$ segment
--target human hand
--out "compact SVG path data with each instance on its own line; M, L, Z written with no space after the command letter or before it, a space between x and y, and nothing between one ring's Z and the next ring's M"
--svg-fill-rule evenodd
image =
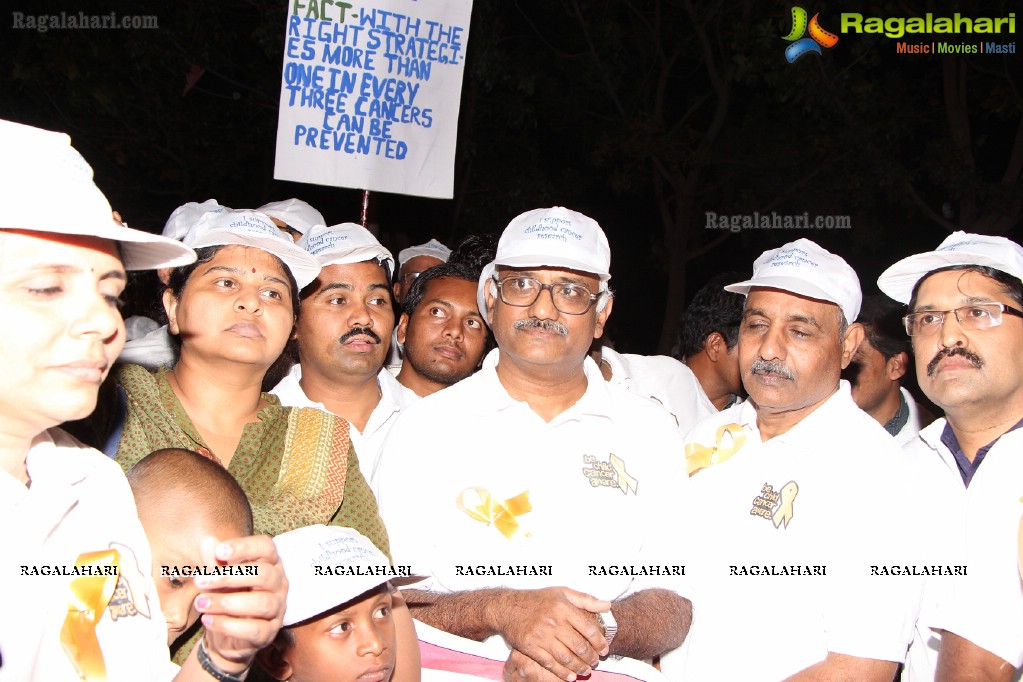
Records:
M555 682L560 679L549 671L540 666L536 661L517 650L512 649L503 669L503 679L507 682Z
M611 604L584 593L562 587L553 587L539 590L512 590L500 605L500 632L513 651L505 666L506 679L511 673L530 679L542 679L531 666L527 665L514 655L516 651L535 662L539 667L560 679L572 682L579 676L588 675L599 661L599 657L608 654L608 647L594 614L611 609Z
M267 536L248 536L220 542L208 537L202 541L202 556L207 566L245 567L242 575L202 576L195 578L196 585L202 590L195 603L205 630L204 638L206 650L214 664L223 671L232 674L239 674L250 666L256 652L271 643L281 626L286 607L287 579L272 539Z

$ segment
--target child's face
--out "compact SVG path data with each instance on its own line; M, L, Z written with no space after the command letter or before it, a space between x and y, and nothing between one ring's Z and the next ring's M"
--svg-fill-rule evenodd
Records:
M377 589L303 624L289 628L295 644L283 652L283 657L291 666L290 682L389 682L395 663L395 629L391 612L392 600L387 583Z
M167 642L169 646L197 621L199 615L194 606L194 602L200 591L191 576L179 575L162 575L164 567L194 567L203 565L201 542L204 537L212 536L220 540L232 539L244 535L243 530L228 523L214 524L202 521L196 517L169 515L154 513L139 513L152 548L153 558L153 575L162 611L167 622Z

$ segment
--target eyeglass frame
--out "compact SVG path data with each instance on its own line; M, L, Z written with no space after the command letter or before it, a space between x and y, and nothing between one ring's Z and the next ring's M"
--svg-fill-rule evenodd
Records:
M943 328L948 313L953 313L958 323L963 327L963 321L958 312L963 310L985 306L996 306L1000 309L998 321L986 329L991 329L1001 325L1002 317L1005 313L1023 319L1023 311L1003 303L992 301L984 301L960 306L954 309L939 311L928 310L915 312L903 316L902 320L904 328L908 336L927 336L931 334L912 334L910 330L911 318L923 315L941 315L941 320L934 326L935 331Z
M550 291L552 303L560 313L568 315L581 315L587 313L600 298L611 294L606 289L595 294L585 285L572 282L561 282L550 284L545 284L533 277L527 277L520 275L510 275L501 280L495 274L491 278L497 289L498 297L503 303L515 307L528 307L534 305L545 289ZM578 312L570 312L562 310L558 305L554 296L554 287L567 285L582 288L589 293L589 301L586 308ZM503 296L503 288L504 282L511 279L527 279L535 282L540 286L536 296L531 302L523 304L509 303Z

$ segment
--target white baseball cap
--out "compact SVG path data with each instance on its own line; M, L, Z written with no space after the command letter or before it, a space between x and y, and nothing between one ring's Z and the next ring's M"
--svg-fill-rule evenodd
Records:
M933 270L956 265L972 265L987 266L1006 273L1023 281L1023 247L1004 237L981 235L957 231L946 238L935 251L912 255L897 262L882 273L877 282L880 289L894 300L908 304L917 283Z
M319 524L302 527L276 536L274 542L289 583L283 626L287 627L314 617L347 602L372 589L387 582L399 586L421 581L423 576L401 575L401 567L391 567L387 558L371 541L354 529Z
M290 227L304 235L309 233L312 228L319 225L325 225L325 221L321 213L306 202L296 198L267 203L256 210L285 223Z
M398 257L399 267L403 267L405 263L413 258L421 256L428 256L436 258L443 262L447 262L452 252L450 248L441 243L437 239L431 238L428 242L403 249L399 253Z
M257 248L276 256L289 268L300 290L318 277L320 267L317 260L297 245L262 213L249 210L227 210L223 212L206 213L190 228L183 241L194 248L225 245L238 245Z
M391 254L376 238L369 230L355 223L344 223L334 226L317 226L301 238L297 243L316 258L321 267L338 264L349 264L372 260L376 261L385 267L389 277L393 270L394 260Z
M186 265L196 260L194 251L181 243L143 231L131 229L114 221L110 204L94 182L92 168L71 145L69 136L0 119L0 210L0 229L19 229L42 232L91 236L119 242L122 261L126 270L139 270Z
M175 209L166 222L162 232L163 236L180 241L184 238L190 228L206 213L214 212L219 213L233 209L221 205L214 199L209 199L201 203L188 202Z
M725 290L745 295L754 287L774 288L804 296L833 303L839 306L849 323L855 322L863 299L857 275L844 259L824 249L808 239L802 238L781 247L764 252L754 263L752 279L725 286Z
M498 242L494 261L483 268L478 285L477 300L480 311L486 316L486 309L484 293L487 282L492 278L497 266L522 267L552 267L569 269L597 275L601 283L600 290L605 291L610 277L610 247L605 234L597 222L581 213L562 207L531 210L514 218L505 229Z

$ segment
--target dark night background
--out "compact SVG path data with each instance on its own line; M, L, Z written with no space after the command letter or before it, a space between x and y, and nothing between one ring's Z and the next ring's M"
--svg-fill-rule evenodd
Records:
M470 232L497 232L523 210L558 204L579 210L600 221L612 245L612 284L619 294L609 331L620 350L645 353L669 351L681 309L703 281L720 270L748 270L759 252L805 236L844 256L858 271L866 294L886 266L909 253L931 249L956 227L1021 240L1023 205L1023 72L1019 54L946 56L896 54L896 39L843 33L837 46L788 65L784 57L792 4L782 2L655 0L475 0L462 96L453 201L373 193L370 216L392 252L434 236L451 245ZM69 132L114 206L134 226L157 232L180 203L214 198L231 207L251 207L293 195L311 202L331 224L359 220L361 192L272 180L286 3L248 1L149 3L98 0L87 3L21 3L0 14L0 117ZM1017 2L803 2L834 33L842 11L874 16L952 15L1002 17L1018 10ZM784 214L849 215L849 230L721 231L704 229L704 212L730 215L773 212ZM156 15L158 30L12 30L12 12ZM948 42L1016 41L1014 35L946 37ZM186 74L202 69L201 79L184 95Z

